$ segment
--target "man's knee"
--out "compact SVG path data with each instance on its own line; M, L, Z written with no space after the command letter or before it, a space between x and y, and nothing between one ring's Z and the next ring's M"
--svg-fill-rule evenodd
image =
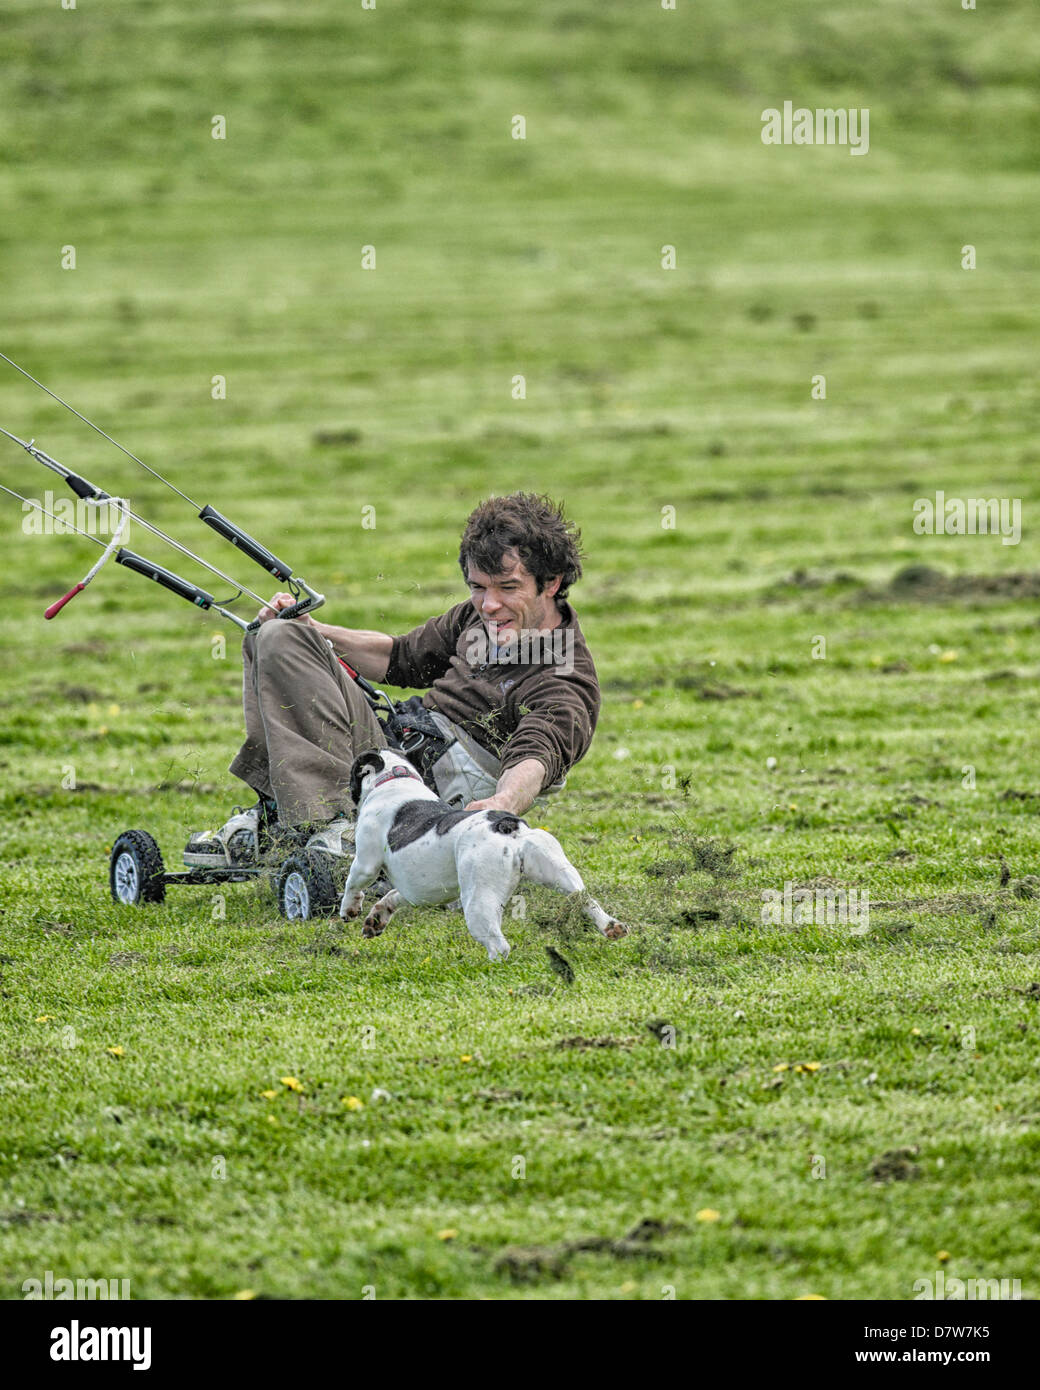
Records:
M325 646L325 641L315 629L299 622L273 619L263 623L255 634L255 652L257 657L268 665L280 659L294 659L303 648L311 647L321 651Z

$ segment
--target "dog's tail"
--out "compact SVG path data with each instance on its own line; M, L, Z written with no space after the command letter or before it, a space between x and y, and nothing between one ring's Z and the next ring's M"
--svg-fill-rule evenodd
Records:
M508 835L515 835L522 826L527 828L527 823L512 813L501 811L488 812L489 821L492 831Z

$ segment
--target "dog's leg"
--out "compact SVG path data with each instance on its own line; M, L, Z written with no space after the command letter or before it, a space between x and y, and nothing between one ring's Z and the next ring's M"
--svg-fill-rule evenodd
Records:
M521 876L520 858L514 838L493 834L475 833L458 837L455 853L457 881L459 885L461 907L469 930L474 939L484 946L492 960L506 958L511 951L501 929L504 907L515 891Z
M374 904L366 917L362 929L362 935L368 939L374 938L383 932L400 903L401 895L396 890L392 890Z
M462 907L467 926L473 938L485 947L491 960L506 958L510 952L510 947L500 929L505 899L493 887L471 880L462 893Z
M628 935L628 928L603 910L597 902L585 892L583 880L574 866L570 863L558 841L546 831L531 830L524 838L521 848L524 878L572 897L580 895L582 909L604 936L612 940Z
M364 890L375 881L383 867L383 861L378 839L364 835L363 831L358 831L355 855L349 871L340 904L339 915L346 919L356 918L360 913Z
M607 939L614 940L627 936L629 929L617 919L610 916L591 896L583 895L582 907L584 912L588 916Z

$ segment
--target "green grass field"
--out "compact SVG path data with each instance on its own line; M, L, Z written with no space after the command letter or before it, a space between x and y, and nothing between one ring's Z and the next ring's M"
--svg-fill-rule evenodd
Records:
M225 772L241 734L236 631L113 565L51 624L41 614L100 553L74 537L23 535L18 502L2 498L6 568L0 711L0 1296L17 1300L30 1277L130 1278L133 1297L558 1298L912 1299L917 1279L1010 1278L1038 1296L1040 909L1037 484L1037 33L1028 4L811 5L580 2L530 7L494 0L193 4L83 0L76 11L11 0L0 40L2 350L197 499L228 513L327 593L329 621L399 633L463 598L456 543L468 510L491 491L549 490L583 527L588 560L573 599L599 667L605 702L594 746L543 819L633 935L612 946L582 932L545 896L507 925L513 956L492 968L456 914L410 910L370 944L355 923L286 923L262 887L172 889L164 907L116 909L107 893L107 850L124 827L150 829L175 867L188 831L218 824L248 793ZM271 586L158 483L0 362L0 423L117 494L261 593ZM760 113L789 99L805 107L870 108L870 151L764 146ZM1021 499L1023 540L914 534L912 505L936 493ZM870 930L762 922L763 891L788 885L868 891ZM0 482L35 498L56 481L2 440ZM130 545L204 583L206 575L137 530ZM574 966L570 986L549 969L548 944Z

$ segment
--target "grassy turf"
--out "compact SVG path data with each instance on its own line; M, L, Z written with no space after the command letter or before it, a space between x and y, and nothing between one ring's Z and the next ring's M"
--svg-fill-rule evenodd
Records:
M605 687L595 746L544 817L604 900L636 929L614 946L586 936L539 894L507 928L514 955L491 969L457 915L411 911L372 944L353 925L284 923L265 888L172 890L164 907L116 910L106 892L106 849L126 826L149 828L174 862L189 830L219 823L242 791L225 772L240 731L235 632L113 566L52 625L39 615L94 559L86 541L24 535L8 499L0 745L0 1294L16 1299L30 1276L130 1277L134 1297L205 1296L639 1298L908 1298L948 1251L947 1277L1018 1278L1036 1296L1040 1239L1031 1187L1040 1145L1036 735L1036 284L1036 36L1025 3L973 14L946 4L680 6L675 13L615 1L529 8L498 1L198 5L97 0L74 11L9 4L0 74L7 124L0 154L3 349L193 495L235 517L329 594L329 620L401 632L462 597L455 542L468 508L491 490L550 489L583 525L589 566L574 597ZM5 367L0 421L134 504L261 592L266 580L192 522L185 505ZM1023 499L1024 540L915 536L911 503L936 491ZM760 111L783 104L871 108L871 151L762 146ZM869 891L871 929L763 924L761 892L789 883ZM39 498L50 480L9 446L0 481ZM138 531L130 544L177 569L181 561ZM571 986L549 970L548 943L574 966Z

